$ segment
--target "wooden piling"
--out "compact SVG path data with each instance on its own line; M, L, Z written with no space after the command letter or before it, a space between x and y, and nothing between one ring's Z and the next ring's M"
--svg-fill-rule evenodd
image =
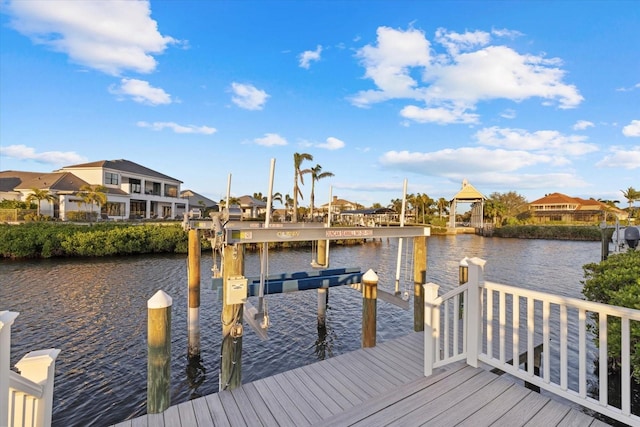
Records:
M225 295L228 290L228 282L230 277L241 276L244 274L244 245L237 244L225 246L223 254L223 291L222 326L222 341L219 382L219 391L234 389L241 385L242 349L242 340L243 332L242 328L243 310L243 304L226 304L226 300Z
M362 348L375 347L376 343L376 328L377 306L377 289L378 277L376 273L370 269L363 276L363 295L362 318Z
M200 325L199 320L200 298L200 279L201 247L198 229L190 229L188 235L188 317L187 321L188 325L188 358L199 358L200 354Z
M148 365L147 392L147 413L161 413L170 406L171 329L171 312L172 298L160 289L147 303L148 311Z
M324 326L326 321L326 312L329 288L317 288L317 304L318 302L317 311L317 316L318 326Z
M327 240L319 240L317 243L317 259L318 264L326 268L327 266L327 259L326 252L327 244Z
M413 237L414 268L413 274L414 278L414 331L419 332L424 330L424 293L423 286L426 282L427 260L427 237L425 236Z

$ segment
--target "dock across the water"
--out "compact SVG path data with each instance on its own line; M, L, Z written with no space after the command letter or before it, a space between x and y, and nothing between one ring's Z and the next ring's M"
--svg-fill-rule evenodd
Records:
M400 338L381 343L372 348L364 348L246 384L230 391L224 391L195 399L170 407L162 413L147 415L119 423L115 427L156 426L176 427L181 426L345 426L420 425L443 426L517 426L521 425L544 426L603 426L607 424L588 415L575 405L551 396L539 394L524 387L523 382L490 372L488 368L474 368L461 361L437 370L429 377L424 377L424 333L416 332Z

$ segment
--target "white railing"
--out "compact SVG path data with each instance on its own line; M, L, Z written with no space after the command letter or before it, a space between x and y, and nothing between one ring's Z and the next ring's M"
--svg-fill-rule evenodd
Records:
M640 426L640 417L631 412L631 331L640 325L640 311L550 294L484 281L483 276L484 260L474 258L468 261L469 282L439 297L437 284L429 283L424 285L425 291L425 376L431 375L433 369L460 360L466 360L469 365L476 367L482 362L585 407L630 425ZM608 370L608 347L616 351L621 371L620 403L612 402L609 395ZM588 379L589 368L596 360L597 367L597 386L592 386ZM608 342L609 331L614 331L621 337L619 342ZM592 336L597 338L598 346L594 345ZM637 414L640 408L634 408Z
M50 349L30 352L26 355L15 365L20 373L10 370L11 327L19 313L6 311L0 311L0 427L10 426L15 427L21 426L40 427L51 427L55 363L60 350L56 349Z

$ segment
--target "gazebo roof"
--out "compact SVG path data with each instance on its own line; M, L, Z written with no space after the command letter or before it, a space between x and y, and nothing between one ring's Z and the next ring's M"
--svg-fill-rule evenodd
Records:
M456 194L452 200L467 201L474 201L480 199L485 201L486 197L476 189L465 179L464 179L462 183L462 189Z

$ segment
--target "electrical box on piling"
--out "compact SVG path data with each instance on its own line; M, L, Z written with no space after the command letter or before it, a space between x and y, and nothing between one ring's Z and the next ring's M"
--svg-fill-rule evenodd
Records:
M242 276L229 276L226 282L226 287L224 290L224 303L227 305L244 304L247 298L247 287L248 281L246 277Z

